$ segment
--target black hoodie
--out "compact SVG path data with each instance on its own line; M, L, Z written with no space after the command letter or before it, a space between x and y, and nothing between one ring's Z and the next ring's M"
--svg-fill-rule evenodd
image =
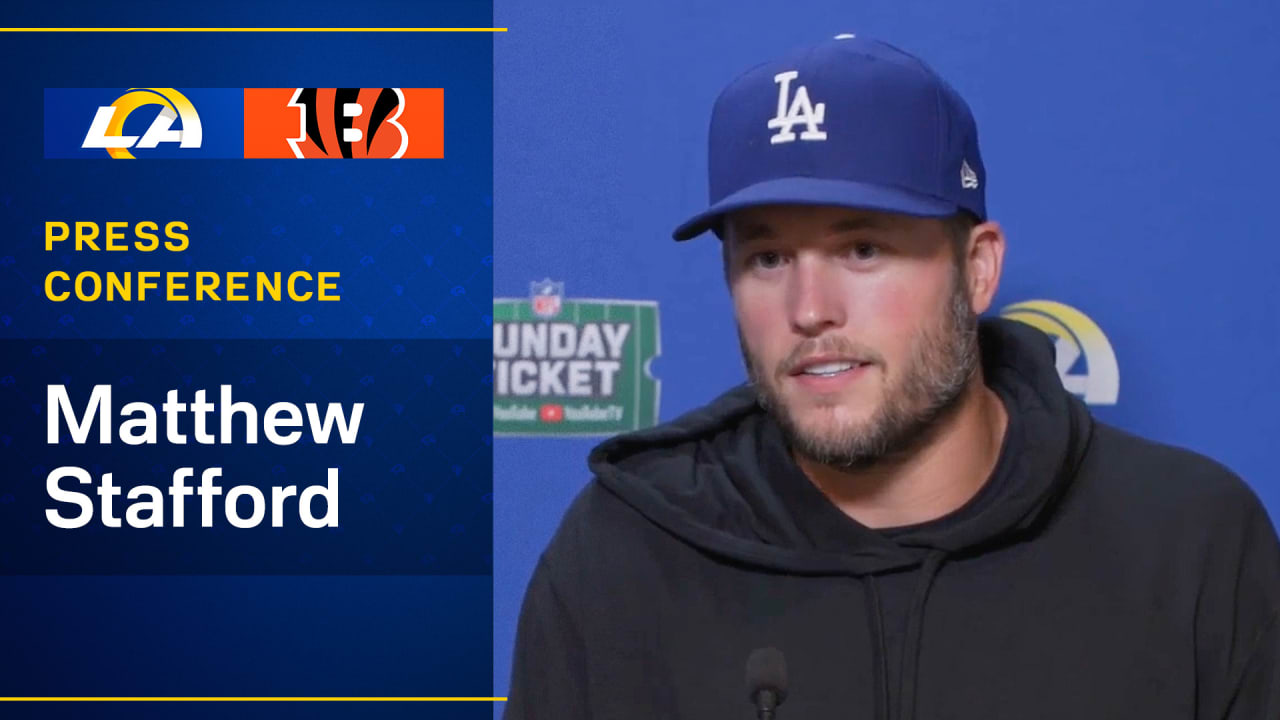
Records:
M611 439L594 450L589 463L597 478L579 494L533 574L521 613L507 718L583 718L754 718L743 671L754 649L774 646L784 654L789 680L780 720L939 720L1280 719L1280 543L1258 498L1231 472L1200 455L1146 441L1093 420L1084 405L1062 388L1045 335L1018 322L986 320L980 334L985 378L1007 408L1010 421L995 470L978 494L963 507L934 522L874 531L847 517L811 484L791 458L781 431L744 386L668 424Z

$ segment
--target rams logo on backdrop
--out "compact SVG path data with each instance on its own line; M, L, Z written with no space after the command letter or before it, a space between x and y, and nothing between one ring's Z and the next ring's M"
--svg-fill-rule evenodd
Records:
M605 435L644 428L657 423L661 383L650 373L652 360L661 353L657 302L650 301L564 298L564 283L547 279L531 283L528 298L494 298L493 344L494 432L500 435Z
M132 88L109 105L98 107L80 148L105 148L109 156L116 159L134 159L131 148L155 148L162 142L176 143L183 148L200 148L203 134L200 118L194 106L183 94L172 88ZM142 136L125 135L123 131L126 119L139 108L153 105L161 107ZM175 120L179 120L181 129L172 129Z
M999 312L1003 317L1023 322L1041 330L1053 338L1056 349L1056 366L1065 388L1072 393L1082 396L1085 402L1092 405L1115 405L1118 399L1119 381L1118 364L1110 342L1100 328L1086 315L1073 307L1051 300L1032 300L1007 306Z

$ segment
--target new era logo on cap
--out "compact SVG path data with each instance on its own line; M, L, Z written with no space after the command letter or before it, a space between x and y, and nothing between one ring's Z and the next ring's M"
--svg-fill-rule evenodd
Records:
M986 219L982 162L974 119L965 101L923 61L885 43L844 34L752 69L732 82L717 98L712 115L709 140L709 206L674 230L676 240L687 240L709 229L718 229L725 213L762 204L834 205L928 217L946 217L965 210L980 220Z

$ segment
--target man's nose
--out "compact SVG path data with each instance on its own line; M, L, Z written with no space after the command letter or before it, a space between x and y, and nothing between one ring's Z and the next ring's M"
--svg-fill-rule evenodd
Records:
M829 328L843 326L846 320L844 304L839 291L837 274L838 270L819 258L801 256L795 260L789 281L788 296L788 312L791 325L796 332L808 336L817 336Z

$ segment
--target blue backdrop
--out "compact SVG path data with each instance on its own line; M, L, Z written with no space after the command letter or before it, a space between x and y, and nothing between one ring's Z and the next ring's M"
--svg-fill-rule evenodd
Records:
M1280 517L1280 477L1270 438L1279 433L1273 376L1280 367L1275 281L1280 265L1274 226L1275 168L1280 167L1280 7L1273 3L1101 0L1061 3L882 0L747 3L700 0L602 3L574 0L548 5L497 0L495 17L513 30L495 45L495 291L500 297L527 297L531 280L564 281L566 297L655 300L660 304L662 354L651 365L661 384L661 420L671 419L743 379L730 302L720 275L719 247L712 237L676 246L668 232L706 202L705 145L710 108L718 91L739 72L787 49L845 32L879 37L924 57L965 96L975 112L989 177L988 208L1009 234L1007 262L996 308L1027 300L1052 300L1079 309L1101 328L1118 358L1119 390L1116 404L1094 406L1098 418L1153 438L1210 454L1243 475ZM599 438L500 438L495 445L494 693L506 694L517 611L530 571L571 498L589 478L584 458ZM1072 374L1100 371L1081 360Z
M487 364L492 294L492 42L490 33L370 34L4 34L0 38L8 110L0 121L0 224L7 235L0 256L0 382L6 420L0 435L0 628L6 643L0 666L0 696L406 696L489 696L491 692L491 420ZM45 160L43 156L43 88L126 88L139 86L210 88L279 87L440 87L444 92L445 159L408 161L176 160ZM202 449L88 448L53 452L30 432L42 426L43 385L55 377L80 387L109 382L154 402L165 388L231 384L248 399L369 403L358 446ZM51 537L40 509L48 463L73 456L132 484L186 465L226 464L228 484L272 484L280 474L305 487L323 466L342 465L342 540L327 531L201 529L151 536L89 528ZM79 3L7 4L3 26L165 27L492 27L488 1L374 2ZM341 271L339 303L52 303L43 297L43 278L51 271ZM16 705L0 706L3 717L489 717L489 703L422 705ZM49 221L187 221L191 248L178 254L44 252L44 222Z

